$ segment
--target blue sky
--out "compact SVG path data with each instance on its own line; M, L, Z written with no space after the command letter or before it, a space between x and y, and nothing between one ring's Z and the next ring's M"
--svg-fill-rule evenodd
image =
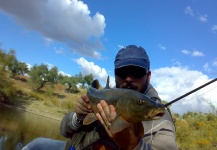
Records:
M0 0L0 37L1 49L8 51L12 49L16 50L16 55L19 61L23 61L31 66L42 63L57 67L62 74L74 75L79 73L88 74L92 73L94 77L100 80L101 84L104 84L107 76L111 76L111 85L114 85L114 70L113 60L118 50L123 47L132 44L144 47L149 55L151 62L152 77L151 82L157 89L161 98L165 100L170 101L203 84L217 77L217 2L213 0L206 1L202 0L192 0L174 1L170 0L162 1L144 1L140 0L128 1L124 0L114 1L100 1L86 0L82 1L72 0L39 0L35 1L23 0ZM212 102L217 108L217 99L215 95L217 84L213 84L172 105L172 112L182 113L189 111L210 111L209 102Z

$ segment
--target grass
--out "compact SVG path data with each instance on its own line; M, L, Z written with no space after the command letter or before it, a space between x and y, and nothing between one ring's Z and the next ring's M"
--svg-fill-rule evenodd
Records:
M55 84L53 85L48 83L39 91L34 91L31 86L28 78L28 77L23 76L19 76L19 77L15 79L11 79L17 91L20 91L15 100L12 100L15 102L15 106L25 109L25 111L33 112L33 113L41 115L45 115L45 116L53 118L60 119L67 113L74 110L74 105L77 100L82 94L86 93L86 90L82 89L78 89L78 92L68 91L65 89L69 88L65 85L59 84Z

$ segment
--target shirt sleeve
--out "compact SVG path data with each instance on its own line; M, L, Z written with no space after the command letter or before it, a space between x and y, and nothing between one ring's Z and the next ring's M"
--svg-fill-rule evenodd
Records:
M152 150L151 146L148 144L142 139L141 139L139 143L134 149L135 150Z
M145 134L143 138L135 148L135 150L178 150L177 144L176 141L176 136L175 127L171 119L169 112L166 109L166 112L164 116L159 120L148 121L144 121L143 124Z
M72 126L72 122L73 116L75 113L73 112L69 112L71 113L66 114L62 120L61 123L60 127L60 131L63 136L67 138L72 137L72 136L75 132L75 130L73 130Z
M178 150L178 148L175 139L176 139L174 131L172 129L173 127L171 126L173 125L168 122L164 122L161 126L163 127L158 131L153 130L153 132L146 134L144 138L140 140L139 144L133 149L135 150ZM166 127L168 128L163 128Z

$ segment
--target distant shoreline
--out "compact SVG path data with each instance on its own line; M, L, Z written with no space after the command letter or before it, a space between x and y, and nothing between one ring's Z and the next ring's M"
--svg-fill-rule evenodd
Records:
M52 116L47 114L50 114L47 112L42 112L41 110L40 114L38 110L29 110L27 107L23 108L20 106L14 105L10 105L0 102L0 105L3 105L5 107L18 110L21 111L29 113L43 117L54 120L59 121L61 121L62 118L61 117L56 117L58 116L60 115L58 115L55 117L51 117L56 115L53 114ZM48 115L43 115L46 114ZM63 113L62 115L64 115Z

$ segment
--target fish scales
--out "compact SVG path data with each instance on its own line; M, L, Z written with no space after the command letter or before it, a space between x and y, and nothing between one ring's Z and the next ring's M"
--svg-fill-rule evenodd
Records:
M109 105L113 105L116 109L117 115L115 119L111 122L111 126L109 126L109 130L113 133L117 133L118 132L129 126L131 124L128 122L133 122L138 125L138 129L142 132L139 133L142 135L144 134L143 126L141 121L160 119L164 114L165 113L165 109L163 105L158 103L141 93L131 89L117 88L109 88L109 78L108 76L106 88L99 90L99 84L98 80L94 80L91 86L88 90L87 92L87 96L89 97L91 108L92 106L93 113L88 113L88 115L84 118L83 123L85 125L91 124L93 122L97 119L95 115L97 113L98 113L97 105L100 101L101 100L105 100Z
M165 112L165 109L163 105L156 102L152 100L143 94L134 90L130 89L118 88L107 88L100 90L97 89L91 86L88 90L87 94L90 100L90 103L92 107L94 114L98 113L97 105L100 101L101 100L105 100L109 105L113 105L116 109L118 115L124 118L129 121L134 122L149 120L160 119ZM88 117L90 116L96 118L94 117L96 116L90 115L86 117L88 120L92 120Z
M117 89L119 88L108 89L98 90L92 87L91 86L88 90L87 94L90 100L91 105L94 106L100 102L100 100L105 100L109 105L113 105L116 106L117 102L121 96L130 91L128 90L130 89Z

